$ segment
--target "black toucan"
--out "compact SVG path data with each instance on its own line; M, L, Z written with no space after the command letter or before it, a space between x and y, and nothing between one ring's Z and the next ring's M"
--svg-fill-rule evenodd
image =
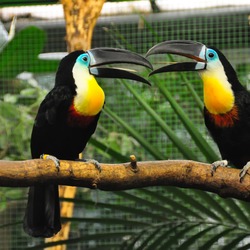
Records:
M126 50L110 48L96 48L85 51L75 51L69 54L61 60L56 75L54 87L45 97L40 106L36 117L31 136L31 148L32 158L38 158L44 154L52 155L58 159L69 160L76 160L85 147L92 134L94 133L102 109L104 105L105 97L104 92L97 82L95 77L118 78L131 79L145 83L150 84L147 80L131 72L123 69L107 67L107 64L123 63L143 66L152 69L151 64L143 57L135 53ZM29 189L27 206L24 218L24 228L25 232L34 237L51 237L61 230L60 215L60 210L58 192L58 186L55 184L39 184Z
M250 166L250 94L241 84L238 79L235 71L232 66L223 54L219 50L214 47L208 47L201 43L193 41L181 40L175 40L171 41L167 41L157 44L148 51L147 55L167 53L181 55L196 61L171 64L152 71L150 75L163 72L184 71L198 71L203 82L204 96L204 117L206 126L217 145L220 151L223 161L219 161L212 164L212 174L219 165L227 165L228 161L238 168L242 168L240 175L241 182Z

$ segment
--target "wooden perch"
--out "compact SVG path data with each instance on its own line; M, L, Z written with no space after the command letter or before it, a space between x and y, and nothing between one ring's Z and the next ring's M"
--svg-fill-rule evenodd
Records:
M240 170L233 168L219 167L214 174L214 176L211 176L211 165L203 163L185 160L175 160L153 161L136 162L136 158L132 158L130 163L110 164L100 163L102 171L99 171L93 164L88 162L70 161L60 161L60 170L57 169L53 161L37 159L22 161L0 161L0 186L13 187L26 187L41 183L56 183L62 185L77 186L97 189L109 191L130 189L153 186L173 186L198 189L212 192L224 197L231 197L246 201L250 201L250 179L247 174L241 184L239 180L239 174Z

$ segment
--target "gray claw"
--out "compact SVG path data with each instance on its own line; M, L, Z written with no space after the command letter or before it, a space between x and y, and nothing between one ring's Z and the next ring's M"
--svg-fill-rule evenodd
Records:
M48 160L46 159L52 160L55 164L56 167L59 172L60 168L60 163L59 158L58 160L55 156L47 154L43 154L40 156L40 159Z
M220 166L221 167L227 167L228 165L228 161L226 160L218 160L220 161L216 161L211 164L211 174L213 177L214 173L215 171L216 173L216 169Z
M92 159L86 159L86 163L87 162L94 164L94 165L99 172L103 171L102 170L100 163L96 160Z
M243 180L243 179L248 172L248 171L250 167L250 162L246 162L248 163L241 169L239 176L240 178L240 182L244 181Z

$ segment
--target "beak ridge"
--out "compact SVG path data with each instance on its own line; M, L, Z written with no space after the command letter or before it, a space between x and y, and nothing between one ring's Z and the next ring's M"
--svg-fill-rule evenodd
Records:
M146 57L151 55L158 54L162 54L166 53L179 55L184 56L188 58L194 59L196 62L190 62L171 64L158 69L151 72L150 75L163 72L184 71L190 71L201 70L206 68L206 46L203 44L195 41L185 40L174 40L170 41L165 41L155 45L147 52Z
M101 67L108 64L124 63L127 64L132 64L142 66L148 68L152 70L153 68L151 64L147 59L142 56L138 54L124 49L108 48L102 47L104 48L97 48L91 49L87 51L90 57L90 73L98 77L111 78L118 78L129 79L139 81L151 85L147 80L140 76L136 74L126 70L109 67Z
M154 46L147 52L146 57L147 57L154 54L163 54L168 53L186 56L190 56L191 58L195 57L199 57L201 52L205 46L204 44L198 42L187 40L173 40L169 41L166 41L159 43Z
M154 69L153 68L151 64L147 59L140 55L131 51L123 49L112 48L108 48L102 47L104 48L97 48L91 49L87 51L91 58L91 61L90 66L93 67L109 64L120 63L124 63L140 65L146 67L150 69Z

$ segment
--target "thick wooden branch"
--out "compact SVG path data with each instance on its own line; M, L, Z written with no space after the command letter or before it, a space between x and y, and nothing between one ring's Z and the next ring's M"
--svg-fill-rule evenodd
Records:
M129 189L153 186L173 186L198 189L212 192L224 197L231 197L247 201L250 201L250 178L247 174L242 183L239 180L239 174L240 170L232 168L220 167L216 170L215 174L211 177L211 165L202 163L184 160L177 160L155 161L133 162L117 164L108 164L100 163L102 171L99 171L93 164L88 162L70 161L60 161L60 170L56 169L54 162L50 160L46 160L34 159L35 160L17 161L0 161L0 186L13 187L26 187L41 183L56 183L61 185L78 186L110 191L125 190Z

